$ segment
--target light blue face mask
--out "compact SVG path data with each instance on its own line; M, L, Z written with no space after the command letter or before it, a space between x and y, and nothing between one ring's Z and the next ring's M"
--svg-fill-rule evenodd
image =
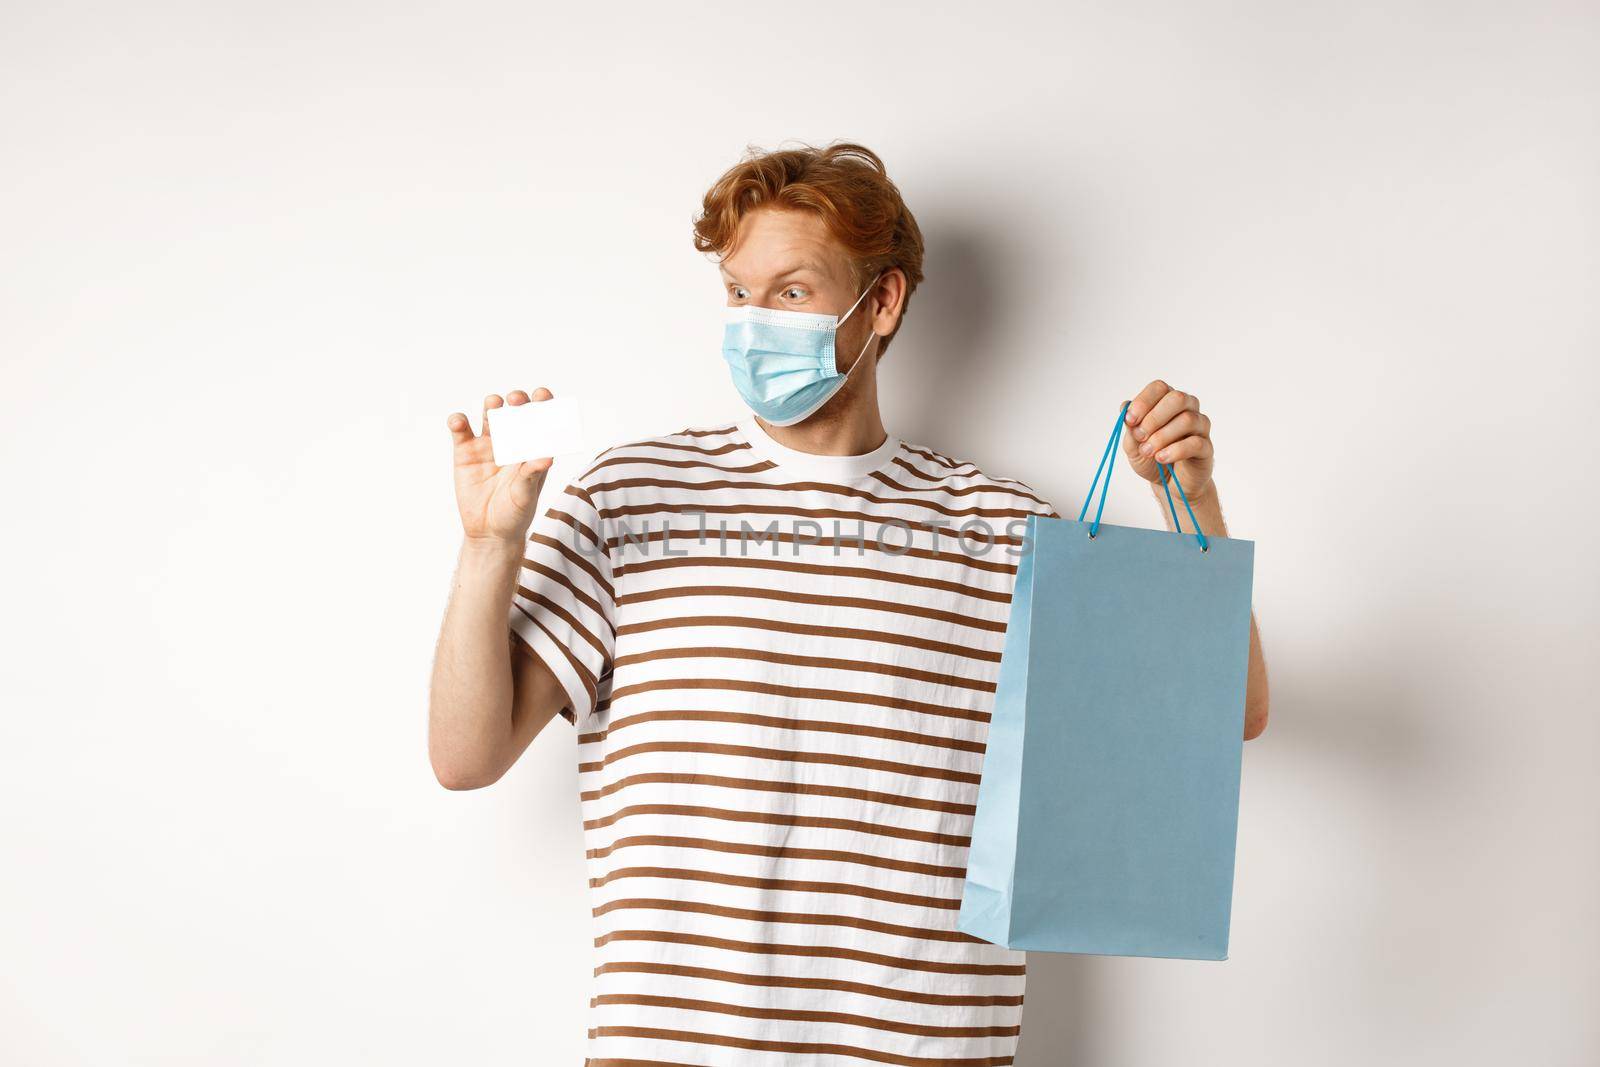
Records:
M722 356L730 368L736 389L753 412L772 425L787 426L800 422L820 409L844 384L877 334L870 334L847 374L837 370L835 347L837 327L849 317L876 285L876 277L844 315L838 317L745 305L726 307Z

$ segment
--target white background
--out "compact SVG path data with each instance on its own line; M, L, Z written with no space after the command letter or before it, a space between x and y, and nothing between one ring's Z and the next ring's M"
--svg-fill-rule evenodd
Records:
M701 192L750 144L857 139L882 153L927 234L927 276L882 372L893 431L1037 485L1065 512L1077 508L1120 402L1158 375L1197 395L1215 423L1218 487L1232 534L1257 541L1255 602L1271 669L1273 724L1247 748L1231 960L1222 964L1033 955L1021 1065L1591 1064L1600 1060L1600 717L1597 713L1597 353L1600 343L1600 10L1591 3L1117 3L1090 4L17 4L0 8L0 425L5 485L0 764L0 1060L21 1065L579 1064L590 963L571 726L557 719L495 788L453 795L433 783L424 753L425 683L457 544L444 417L494 391L544 384L587 400L592 448L740 413L719 357L719 284L688 238ZM1159 526L1159 511L1121 468L1106 521Z

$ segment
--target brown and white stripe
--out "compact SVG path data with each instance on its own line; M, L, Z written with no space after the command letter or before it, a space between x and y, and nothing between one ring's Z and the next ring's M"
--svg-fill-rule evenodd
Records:
M548 664L570 696L563 715L575 724L596 956L588 1035L588 1064L722 1067L808 1064L1011 1065L1022 1015L1025 955L966 936L954 928L1016 561L1010 550L1026 515L1054 513L1029 487L893 438L867 457L813 457L782 448L750 420L622 445L604 452L536 521L509 621L516 646ZM976 518L993 530L988 549L960 527ZM760 534L776 521L778 536L739 544L741 523Z

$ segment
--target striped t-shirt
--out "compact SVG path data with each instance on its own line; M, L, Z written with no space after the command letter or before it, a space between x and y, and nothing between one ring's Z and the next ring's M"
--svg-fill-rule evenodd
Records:
M534 523L509 620L517 647L540 656L563 684L578 737L579 778L596 951L587 1047L589 1065L693 1065L1011 1065L1018 1042L1025 980L1024 953L988 944L956 929L978 783L1025 516L1055 512L1026 486L891 437L869 455L807 455L779 445L752 418L733 426L691 430L606 450Z

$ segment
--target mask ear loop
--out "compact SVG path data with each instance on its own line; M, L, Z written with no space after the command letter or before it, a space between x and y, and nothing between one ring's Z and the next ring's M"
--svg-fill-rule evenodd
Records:
M881 271L858 297L857 300L847 312L836 320L835 329L853 314L865 297L873 290L883 275ZM847 383L857 366L862 362L862 357L874 338L878 336L875 331L870 331L868 336L852 365L844 374ZM840 383L842 388L845 383Z
M841 389L854 373L856 368L863 362L862 358L866 350L871 344L874 338L878 337L875 331L872 331L853 362L851 367L846 371L844 376L845 382L841 384Z
M875 287L878 281L882 279L883 274L882 272L864 289L850 309L843 315L838 317L834 325L836 328L849 318L859 306L862 301Z

